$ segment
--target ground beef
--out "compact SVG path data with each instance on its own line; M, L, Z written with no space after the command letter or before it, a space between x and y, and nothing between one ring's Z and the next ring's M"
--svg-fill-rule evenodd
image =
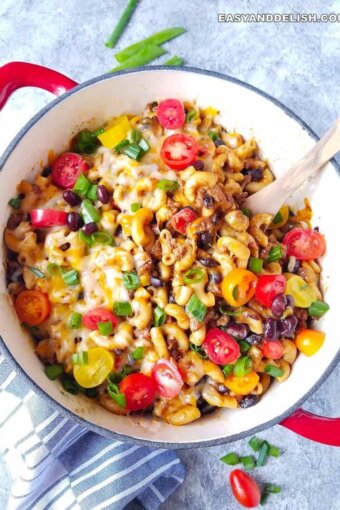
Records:
M162 250L160 240L156 240L156 241L150 250L150 254L153 259L157 260L161 260L162 258Z
M223 326L227 326L230 320L230 317L226 315L222 315L216 322L216 324L218 327Z
M233 196L233 198L237 205L237 208L242 209L244 205L245 201L248 196L248 192L241 192L243 193L238 193Z
M195 205L201 208L205 207L212 208L217 205L225 212L235 209L235 203L233 197L223 189L222 185L216 183L216 185L204 188L200 188L198 192Z
M153 262L151 259L146 262L139 268L138 273L140 276L143 275L151 275L151 272L153 268Z
M178 204L170 197L168 197L167 200L167 204L166 204L168 209L170 210L172 215L176 214L180 208Z
M296 307L294 311L294 315L295 315L298 321L297 328L296 326L296 331L299 331L307 328L308 326L308 313L307 309Z
M147 328L140 330L134 329L134 336L138 339L151 340L150 331L150 329L148 328Z

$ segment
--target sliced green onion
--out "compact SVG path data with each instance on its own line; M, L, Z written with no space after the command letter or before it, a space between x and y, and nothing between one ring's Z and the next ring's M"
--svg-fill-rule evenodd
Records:
M59 274L61 273L61 269L59 265L55 263L49 263L47 267L47 271L48 270L50 274L55 275Z
M92 154L97 148L101 144L97 138L98 134L100 134L99 130L92 132L88 129L84 129L77 134L74 139L72 145L72 151L77 153L84 154Z
M252 370L252 362L250 358L246 356L242 357L240 357L236 362L234 366L233 372L236 377L242 377L251 372Z
M235 285L233 288L232 292L232 296L235 301L238 299L238 285Z
M9 200L8 205L14 209L19 209L21 204L21 199L19 198L13 198Z
M329 305L326 303L322 301L316 300L316 301L312 303L308 310L310 316L315 318L319 318L323 316L329 309Z
M180 66L184 64L184 59L178 56L173 56L165 62L164 61L164 65L173 66Z
M203 359L208 359L208 357L203 347L202 346L198 346L192 343L189 344L191 350L196 353Z
M111 398L122 408L126 408L126 398L124 394L120 392L119 388L116 384L112 383L110 383L107 388L108 393Z
M91 184L91 182L89 181L84 173L81 173L73 187L73 191L78 194L85 197L90 188Z
M168 191L173 191L177 190L180 186L178 182L166 179L163 179L158 182L156 187L167 192Z
M279 377L283 375L285 371L280 368L273 365L267 364L264 369L265 373L273 377Z
M125 377L133 372L133 367L126 365L124 365L122 369L118 372L112 373L108 376L108 379L109 383L118 384Z
M129 0L129 1L112 33L109 38L105 43L105 46L109 48L114 48L116 44L128 23L132 15L138 4L138 0Z
M146 45L128 59L127 59L121 64L110 70L114 72L130 68L139 67L144 65L165 54L167 52L162 48L155 45Z
M132 308L130 303L128 302L115 302L113 305L113 311L119 316L128 316L132 315Z
M142 136L139 130L135 129L132 129L130 133L130 139L132 143L138 144L138 143L141 139Z
M85 234L81 228L79 231L79 238L91 247L95 244L93 240L92 241L92 236L90 235Z
M135 43L125 48L119 52L115 54L116 60L121 63L126 61L129 59L146 46L149 45L156 45L158 46L186 32L184 28L173 27L175 28L171 28L165 29Z
M283 219L281 212L279 212L281 211L277 212L272 221L272 224L276 224L280 223Z
M220 462L221 461L228 465L235 465L239 464L240 460L239 456L236 453L232 452L220 458Z
M81 351L72 355L72 361L73 365L87 365L88 363L88 352L86 351Z
M96 130L92 132L93 136L97 136L96 137L105 132L105 130L102 126L101 128L99 128Z
M282 246L280 245L276 245L278 246L273 246L270 250L268 256L266 260L267 263L271 263L282 259L283 257Z
M61 364L53 364L45 367L44 371L47 377L51 380L56 380L63 372L63 368Z
M263 441L255 436L251 438L248 443L251 448L256 452L259 451L262 445Z
M131 354L131 357L135 360L139 360L143 358L144 354L144 347L140 346L141 347L137 347Z
M104 336L108 336L112 334L113 332L113 326L111 321L106 321L108 322L98 322L98 329L100 334Z
M277 447L273 445L270 445L269 454L269 455L274 457L277 458L280 456L280 449Z
M61 378L61 382L64 389L66 391L71 394L75 395L79 393L79 391L82 391L82 389L76 382L72 377L67 374L64 374Z
M265 493L270 493L277 494L281 492L281 487L277 485L269 483L265 483L263 489Z
M75 285L79 283L79 274L77 270L73 269L69 270L63 270L62 272L62 276L67 286L71 286Z
M164 323L166 319L166 312L161 307L157 306L154 310L154 325L157 327L162 326Z
M255 273L260 273L262 269L263 264L263 260L258 258L250 257L249 264L249 270Z
M139 210L141 207L142 209L142 204L138 203L134 203L132 204L131 205L131 212L135 212Z
M214 141L218 138L218 134L216 132L211 130L211 131L208 132L208 136L210 137L212 141Z
M115 146L114 150L116 151L114 152L119 152L130 144L129 140L125 139L123 140Z
M141 137L140 142L139 140L138 146L142 149L144 154L150 149L150 145L148 143L145 139L146 138Z
M207 307L199 300L195 294L193 294L190 299L187 305L186 306L186 311L189 313L198 320L198 321L203 322L207 311Z
M81 327L82 318L82 314L81 314L77 312L73 312L70 319L69 324L69 328L72 329L79 329L80 325Z
M110 246L114 245L114 241L113 237L110 233L106 232L96 232L92 234L91 235L91 239L94 245L110 245Z
M89 200L94 201L98 200L97 199L97 190L98 186L94 184L91 184L89 189L86 194L86 196Z
M247 456L245 456L240 458L240 460L246 470L250 470L254 468L256 465L256 463L254 457L251 455Z
M138 161L142 156L144 153L143 149L138 145L133 143L131 143L124 149L123 153L132 159L133 159Z
M124 286L129 290L133 290L137 289L140 285L140 280L138 276L135 272L127 272L123 274L122 278Z
M242 213L249 218L251 217L251 214L249 209L248 208L244 208L243 210L242 208Z
M220 313L231 316L235 316L240 315L243 311L243 307L239 307L237 310L233 311L229 309L228 305L224 304L219 305L219 309Z
M185 122L188 123L192 120L195 119L196 115L196 110L193 109L188 112L187 113L185 117Z
M204 273L202 269L195 267L197 268L192 268L188 270L184 273L183 279L184 283L189 284L193 284L198 283L203 280L204 276Z
M97 210L89 199L86 199L82 201L80 209L82 217L83 217L84 223L88 223L97 222L100 220L100 214L98 210Z
M265 505L269 496L269 493L265 492L263 492L261 496L260 504L261 506Z
M223 371L226 377L229 377L233 371L234 369L234 365L232 364L227 364L229 365L224 365L222 368Z
M263 442L259 451L258 457L256 462L256 466L260 467L264 465L266 462L269 452L270 447L267 441L263 441Z
M240 340L239 342L238 340L239 347L240 345L240 350L242 354L246 353L251 348L251 344L249 343L245 340Z
M37 268L30 266L28 266L28 269L39 278L45 278L45 274Z

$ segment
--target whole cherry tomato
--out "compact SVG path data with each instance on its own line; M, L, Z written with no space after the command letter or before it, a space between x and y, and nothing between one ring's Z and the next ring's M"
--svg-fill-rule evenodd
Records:
M254 508L258 506L260 502L261 498L261 492L255 480L243 471L239 469L234 469L230 474L229 480L233 494L236 500L243 506L247 508Z

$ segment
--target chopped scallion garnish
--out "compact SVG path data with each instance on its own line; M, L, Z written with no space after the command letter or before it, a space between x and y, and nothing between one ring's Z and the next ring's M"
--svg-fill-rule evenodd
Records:
M165 310L158 306L154 309L154 325L157 327L162 326L164 323L166 319L166 315Z
M232 296L235 301L238 299L238 285L235 285L233 288L232 292Z
M172 57L164 63L164 65L173 66L180 66L184 64L184 59L178 56L174 56Z
M249 218L251 217L251 214L249 209L248 208L244 208L243 210L242 208L242 213Z
M73 365L87 365L88 363L88 352L86 351L80 351L72 355L72 361Z
M72 329L77 329L81 326L82 318L82 314L81 314L77 312L73 312L70 319L69 324L69 328Z
M94 184L91 184L88 191L87 190L86 196L89 200L93 201L93 202L97 200L97 190L98 186Z
M259 273L261 272L263 264L263 260L258 258L250 257L249 262L249 268L252 272Z
M133 290L137 289L140 285L140 280L138 276L135 272L127 272L123 274L122 278L124 286L129 290Z
M142 148L138 145L134 143L130 143L124 150L124 154L133 159L138 161L144 154L144 152Z
M264 465L266 462L269 452L270 447L268 442L264 440L260 448L257 460L256 461L256 466L260 467Z
M91 247L95 244L93 240L92 241L92 236L90 235L85 234L83 230L81 228L79 231L79 238L84 241L87 245Z
M228 465L235 465L239 464L240 460L239 456L236 453L232 452L228 454L227 454L220 458L220 462L221 461Z
M218 138L218 134L216 132L211 130L211 131L208 132L208 136L210 137L212 141L214 141Z
M146 138L141 137L140 141L139 141L138 145L143 151L143 156L150 148L150 147L148 143L145 139Z
M114 29L109 38L105 43L105 46L109 48L114 48L124 30L128 23L132 15L138 4L138 0L129 0L129 1L122 14L118 21L118 22Z
M142 204L138 203L135 203L131 204L131 212L137 212L141 207L142 209Z
M183 278L184 283L189 284L193 284L198 283L203 280L204 276L204 274L203 269L195 267L197 268L192 268L188 270L184 273Z
M55 263L49 263L47 267L48 272L53 275L56 275L61 273L61 269L59 265Z
M267 263L271 263L282 259L283 257L282 247L281 245L278 245L271 247L267 258L266 261Z
M176 181L169 180L167 179L163 179L158 182L156 187L167 192L170 191L176 191L179 187L179 183Z
M106 232L96 232L92 234L91 235L91 239L94 245L110 245L110 246L114 245L114 241L113 237L110 233Z
M310 316L315 318L319 318L323 316L329 309L329 305L326 303L322 301L316 300L311 305L308 310Z
M45 274L40 270L37 268L30 266L28 266L28 269L39 278L45 278Z
M269 455L274 457L277 458L280 456L280 452L279 448L273 445L270 445L269 454Z
M136 129L132 129L130 133L130 139L132 143L138 144L138 143L141 139L142 136L140 131Z
M82 201L80 209L81 213L82 216L85 224L94 222L98 222L100 219L100 214L98 210L97 210L89 199L86 199Z
M19 209L21 204L21 199L19 198L13 198L9 200L8 205L14 209Z
M119 387L114 383L110 383L107 388L108 393L111 398L122 408L126 408L126 398L124 394L120 392Z
M196 115L196 110L193 109L186 113L185 120L185 122L188 123L192 120L195 119Z
M279 211L274 217L272 221L272 224L276 225L277 224L283 221L283 218L281 212Z
M132 315L132 308L130 303L128 302L115 302L113 306L113 311L119 316L128 316Z
M284 374L284 370L283 370L280 368L269 364L265 366L264 371L269 375L276 378L276 377L280 377Z
M251 348L251 344L249 343L245 340L241 340L237 343L239 343L241 353L243 354L247 352Z
M281 492L281 487L277 485L269 483L265 483L263 489L265 493L268 493L277 494Z
M139 346L141 347L137 347L131 354L131 357L135 360L139 360L143 358L144 354L144 348L143 346Z
M192 343L190 343L190 349L194 352L198 354L202 359L208 359L208 357L203 347L202 346L198 346Z
M129 140L125 139L124 139L114 147L114 149L116 152L120 152L121 151L130 144Z
M223 371L226 377L229 377L233 371L234 369L234 365L232 364L227 364L229 365L224 365L222 368Z
M254 468L256 465L256 463L254 457L251 455L247 456L245 456L240 458L240 460L246 470L250 470Z
M91 182L89 181L84 173L81 173L73 187L73 191L78 194L85 197L90 188L91 184Z
M190 299L187 305L186 306L186 311L189 313L198 320L198 321L203 322L207 311L207 307L199 300L195 294L193 294Z
M251 438L248 443L255 452L259 451L262 445L263 441L255 436Z
M240 357L236 362L233 369L234 375L238 377L242 377L251 372L252 370L252 363L251 359L247 356L243 356L245 357Z
M53 364L45 367L44 371L46 375L50 380L54 380L58 378L63 372L63 368L61 364Z
M79 283L79 275L78 271L74 269L67 270L63 269L61 273L65 283L67 284L65 285L71 286L75 285Z
M64 390L71 394L75 395L79 393L80 392L78 391L83 392L86 390L79 385L77 383L71 376L67 374L63 374L61 378L61 382Z
M104 336L108 336L112 334L113 332L113 326L111 321L106 321L108 322L98 322L97 326L98 328L99 333Z

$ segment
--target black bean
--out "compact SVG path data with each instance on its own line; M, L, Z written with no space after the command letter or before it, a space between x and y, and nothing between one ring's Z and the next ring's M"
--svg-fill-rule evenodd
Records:
M90 235L98 231L98 227L96 223L95 222L91 222L86 224L82 227L82 231L87 235Z
M83 223L81 216L78 213L74 212L69 212L67 218L67 225L70 231L76 231L80 229Z
M256 395L245 395L240 402L240 407L242 408L246 408L251 407L257 404L259 400L259 397Z
M229 323L226 327L225 330L228 334L238 339L243 340L246 338L249 332L249 328L248 325L244 324Z
M169 303L175 303L175 299L173 295L171 294L170 294L168 299Z
M197 402L197 406L201 412L202 415L210 414L215 411L216 407L209 404L201 397L200 397Z
M272 313L275 319L280 319L286 307L286 298L284 294L278 294L274 299L272 303L271 310Z
M164 282L159 278L151 276L150 281L151 285L156 288L159 288L164 286Z
M313 230L316 232L319 232L320 229L319 226L315 226Z
M80 343L82 341L82 337L78 336L74 338L74 340L75 344Z
M278 326L279 332L281 336L290 338L294 336L295 330L297 326L298 322L298 320L296 316L292 315L282 320L280 320Z
M212 215L211 220L214 225L216 225L220 222L224 215L223 211L220 209L219 209Z
M75 193L71 190L65 190L63 193L63 199L70 205L74 207L75 206L79 205L81 202L81 198Z
M268 319L264 321L264 332L263 334L265 339L277 340L279 336L279 334L277 326L277 321L271 318Z
M179 349L175 348L170 351L171 358L172 358L176 361L178 361L182 356L181 351L180 353Z
M83 300L85 295L84 291L80 291L78 295L78 300Z
M213 237L211 233L207 232L199 232L198 235L197 244L199 248L203 249L209 247L213 240Z
M215 267L219 264L214 259L206 257L202 257L197 260L203 265L203 266L213 268L211 267Z
M256 169L251 169L245 170L244 174L246 175L250 175L252 177L252 181L257 182L261 180L263 176L263 169L261 168L254 168Z
M228 388L222 384L219 384L217 388L218 392L221 394L225 394L229 392Z
M214 198L207 193L205 193L203 199L203 203L204 207L209 208L213 208L215 206L215 202Z
M214 140L214 143L216 147L223 145L225 145L225 142L220 138L216 138L218 139Z
M262 340L262 336L254 333L253 333L246 337L246 341L251 344L255 346L259 346L260 345Z
M105 204L109 203L110 197L109 192L105 186L103 185L98 185L97 190L97 197L100 202L104 204Z
M221 282L223 278L221 273L218 271L214 271L210 273L209 272L208 278L210 283L215 283L217 284Z
M62 251L67 251L71 246L72 245L68 242L66 243L62 244L64 245L59 246L59 249Z
M199 171L204 170L204 162L201 160L197 160L193 162L192 165L195 169Z
M287 295L285 296L286 298L286 305L287 307L291 307L293 309L295 305L294 297L291 295Z
M47 234L46 230L45 230L40 229L36 231L37 238L37 242L40 243L44 243L46 238Z
M44 168L41 174L42 177L47 177L51 174L52 170L52 168L48 166Z
M9 218L7 222L7 228L11 230L13 230L19 225L22 220L22 215L16 214L12 214Z

